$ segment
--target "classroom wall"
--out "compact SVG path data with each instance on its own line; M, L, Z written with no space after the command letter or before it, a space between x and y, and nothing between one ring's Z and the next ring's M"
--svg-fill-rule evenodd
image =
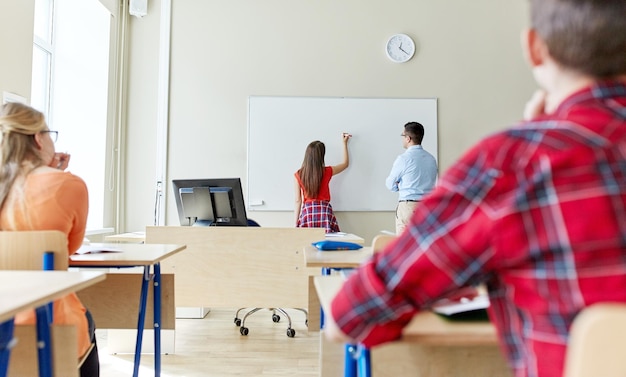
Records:
M524 103L536 87L519 47L520 33L527 23L527 2L523 0L448 0L444 1L412 0L394 0L379 2L320 0L312 2L285 0L172 0L172 22L168 170L168 182L174 178L241 177L246 188L247 102L249 95L438 98L440 171L444 171L469 147L483 136L519 120ZM124 231L138 230L154 222L158 49L161 0L150 0L148 17L131 19L126 162ZM394 212L339 212L338 217L342 230L364 236L368 242L381 229L394 230ZM385 57L384 46L390 35L401 32L411 35L417 43L417 55L407 64L394 64ZM264 226L292 226L292 212L253 213L255 219ZM168 184L166 225L178 225L170 184ZM357 168L359 162L354 160L351 168ZM402 124L397 124L397 134L402 130Z
M2 0L0 7L0 51L2 51L2 62L0 72L0 104L2 92L6 91L30 99L32 66L32 52L34 16L34 0Z

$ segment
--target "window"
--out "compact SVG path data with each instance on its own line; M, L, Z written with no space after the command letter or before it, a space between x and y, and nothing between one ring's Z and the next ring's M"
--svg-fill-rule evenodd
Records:
M31 96L31 105L44 113L50 128L59 131L59 139L55 146L58 151L70 153L71 158L68 170L84 179L89 189L89 214L87 226L88 230L105 228L105 206L109 203L105 179L107 166L106 159L108 126L111 122L108 118L109 83L112 15L98 0L35 0L35 26L33 50L33 66Z
M31 92L31 105L44 113L47 119L49 114L50 79L52 58L52 26L53 0L36 0L35 5L34 30L33 57L32 83Z

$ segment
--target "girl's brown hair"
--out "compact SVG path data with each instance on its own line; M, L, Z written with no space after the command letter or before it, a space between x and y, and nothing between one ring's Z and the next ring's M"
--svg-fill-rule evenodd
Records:
M307 197L315 197L318 195L323 174L325 165L324 161L325 155L325 146L323 142L319 141L313 141L307 146L302 165L298 172L305 193Z

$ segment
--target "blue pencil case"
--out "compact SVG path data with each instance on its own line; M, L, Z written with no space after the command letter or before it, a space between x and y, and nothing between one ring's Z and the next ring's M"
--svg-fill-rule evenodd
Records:
M339 250L356 250L362 248L362 245L350 242L334 241L328 240L325 240L312 243L313 246L322 251Z

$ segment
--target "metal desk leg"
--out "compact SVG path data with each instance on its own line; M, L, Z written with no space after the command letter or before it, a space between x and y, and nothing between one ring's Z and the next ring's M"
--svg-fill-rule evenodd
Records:
M359 344L357 352L357 373L358 377L371 377L370 356L370 350Z
M0 324L0 377L6 377L8 372L8 365L10 357L11 348L13 347L16 342L13 336L14 330L14 322L12 319Z
M158 263L154 265L154 281L153 302L154 334L154 359L155 377L159 377L161 370L161 299L161 281L160 264Z
M357 351L357 346L353 344L346 344L344 354L344 377L356 377L358 376L356 355Z
M144 270L141 290L139 312L138 316L137 335L135 351L134 364L133 377L138 377L140 362L142 343L143 337L143 333L145 321L145 315L147 303L148 289L148 284L150 280L150 265L144 266Z
M37 339L38 352L39 370L39 377L52 377L52 357L51 348L50 325L47 305L35 309L36 317Z

